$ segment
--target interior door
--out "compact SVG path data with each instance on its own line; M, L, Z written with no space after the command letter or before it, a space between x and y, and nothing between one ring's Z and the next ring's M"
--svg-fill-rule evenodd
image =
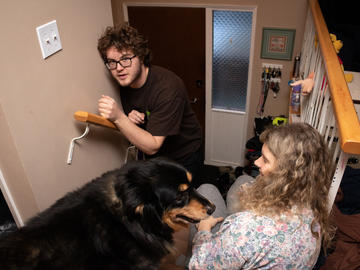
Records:
M152 63L167 68L175 73L182 78L187 88L190 101L199 121L205 137L205 31L205 8L169 7L137 6L128 6L127 10L129 24L134 27L149 40L149 46L152 52Z
M245 158L245 150L248 118L251 83L251 75L254 43L255 19L255 7L230 9L206 8L206 15L206 117L205 163L215 165L225 165L244 166Z

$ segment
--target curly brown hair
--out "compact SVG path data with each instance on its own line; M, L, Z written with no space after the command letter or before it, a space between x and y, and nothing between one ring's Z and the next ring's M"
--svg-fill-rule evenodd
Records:
M108 61L107 60L107 56L106 54L108 49L113 46L119 51L126 50L130 50L143 62L145 66L149 66L151 53L148 47L148 42L136 29L132 27L127 24L123 24L122 26L114 27L107 27L102 35L99 39L97 48L104 62Z
M256 180L253 185L244 188L240 195L240 200L241 210L251 210L260 215L276 216L280 213L289 210L295 206L300 211L305 208L311 208L314 214L314 219L311 227L314 237L319 238L318 233L314 231L315 224L319 224L321 228L321 237L324 250L329 248L336 228L331 224L328 208L328 195L331 183L334 166L327 147L321 135L313 128L309 125L304 123L295 123L267 129L260 136L261 141L265 144L276 159L275 169L270 172L268 176L259 176Z

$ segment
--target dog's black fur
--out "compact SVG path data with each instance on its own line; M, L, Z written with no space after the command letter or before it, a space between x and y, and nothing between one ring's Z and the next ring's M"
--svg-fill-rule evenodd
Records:
M94 269L98 270L111 269L157 269L163 257L170 252L172 243L172 232L190 224L197 222L213 212L216 207L199 194L191 185L191 175L181 166L176 163L161 159L155 159L147 161L140 161L127 164L120 169L109 172L94 180L77 190L67 194L52 206L35 217L25 226L0 238L0 265L2 270L15 269L39 269L84 270Z

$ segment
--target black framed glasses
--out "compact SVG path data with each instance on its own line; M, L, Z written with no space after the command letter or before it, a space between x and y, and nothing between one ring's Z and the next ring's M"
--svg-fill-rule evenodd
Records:
M132 63L132 59L136 57L136 55L135 55L131 57L126 57L122 58L118 61L112 59L108 59L106 63L105 62L106 67L110 70L112 70L116 69L118 64L124 68L129 67L130 67Z

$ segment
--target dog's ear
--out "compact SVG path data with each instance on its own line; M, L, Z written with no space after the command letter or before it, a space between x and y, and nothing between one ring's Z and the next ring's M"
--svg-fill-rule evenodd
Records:
M162 221L162 217L164 210L158 202L153 201L149 201L144 203L140 204L134 209L135 215L139 219L141 220L141 223L145 231L149 230L153 231L162 230L163 226Z
M161 206L157 205L151 204L147 204L143 206L142 213L142 220L147 223L151 225L149 226L161 227L162 220L162 216L163 210L158 208Z
M156 204L152 203L147 203L143 204L144 203L140 204L134 209L135 214L148 218L154 219L160 219L161 214L163 211L164 210L160 208L162 207L157 203Z

